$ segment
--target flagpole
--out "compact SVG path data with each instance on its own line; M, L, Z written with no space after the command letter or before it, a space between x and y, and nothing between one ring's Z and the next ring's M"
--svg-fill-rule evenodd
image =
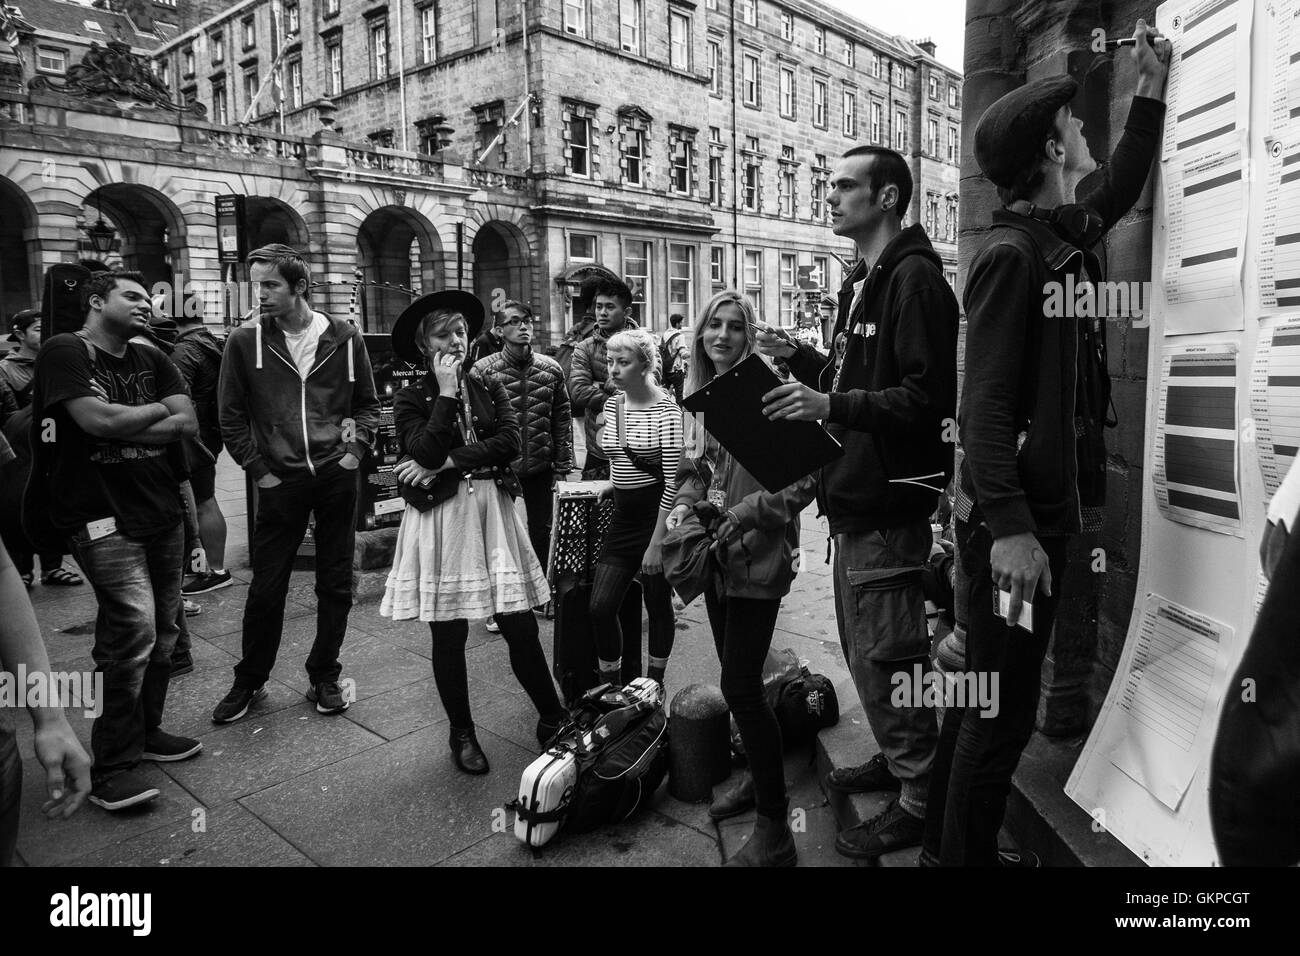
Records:
M401 130L400 147L402 151L408 151L408 133L405 74L404 63L404 33L403 2L396 3L397 11L397 51L399 78L399 106Z

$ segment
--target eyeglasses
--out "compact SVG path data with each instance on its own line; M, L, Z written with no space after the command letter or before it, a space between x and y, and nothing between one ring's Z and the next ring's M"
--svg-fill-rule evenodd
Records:
M524 325L530 326L534 324L534 319L531 317L522 316L514 318L507 319L501 324L503 325L526 326Z

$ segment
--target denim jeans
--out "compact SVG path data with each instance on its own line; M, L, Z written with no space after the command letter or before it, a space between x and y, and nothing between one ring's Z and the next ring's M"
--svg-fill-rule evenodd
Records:
M143 752L146 732L161 726L171 667L170 660L178 634L183 542L183 528L179 522L170 529L140 540L117 532L90 542L84 527L72 537L74 553L97 597L98 610L92 656L104 682L102 712L92 727L93 779L97 781L137 765Z
M924 848L946 866L996 866L997 842L1013 774L1034 729L1041 685L1041 667L1050 638L1066 567L1067 537L1043 537L1038 540L1048 558L1054 596L1048 597L1040 591L1032 597L1034 633L1008 625L993 611L994 585L991 574L992 535L986 526L957 521L957 548L962 570L957 586L966 592L957 601L967 612L966 667L977 674L999 674L999 698L996 716L984 717L979 707L951 708L945 712L929 793Z
M310 683L336 682L342 670L338 659L352 604L352 573L359 471L347 471L336 462L321 467L314 476L306 472L285 479L273 488L259 489L255 529L250 550L253 576L243 614L242 659L235 667L235 686L257 689L269 679L281 641L286 597L295 555L305 535L309 519L314 513L315 567L317 607L316 637L305 667Z

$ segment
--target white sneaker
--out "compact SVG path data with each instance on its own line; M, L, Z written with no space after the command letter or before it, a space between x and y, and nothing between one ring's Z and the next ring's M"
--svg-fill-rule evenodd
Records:
M500 632L500 627L494 618L489 618L486 624L486 630L490 633L496 634Z

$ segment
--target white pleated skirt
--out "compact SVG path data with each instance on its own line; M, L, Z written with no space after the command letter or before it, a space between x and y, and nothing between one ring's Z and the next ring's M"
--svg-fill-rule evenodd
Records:
M424 513L408 505L400 525L393 566L387 579L379 614L397 620L443 621L459 619L482 620L495 614L526 611L551 599L546 576L532 548L525 525L516 512L511 497L492 480L472 480L473 494L469 482L462 481L455 497Z

